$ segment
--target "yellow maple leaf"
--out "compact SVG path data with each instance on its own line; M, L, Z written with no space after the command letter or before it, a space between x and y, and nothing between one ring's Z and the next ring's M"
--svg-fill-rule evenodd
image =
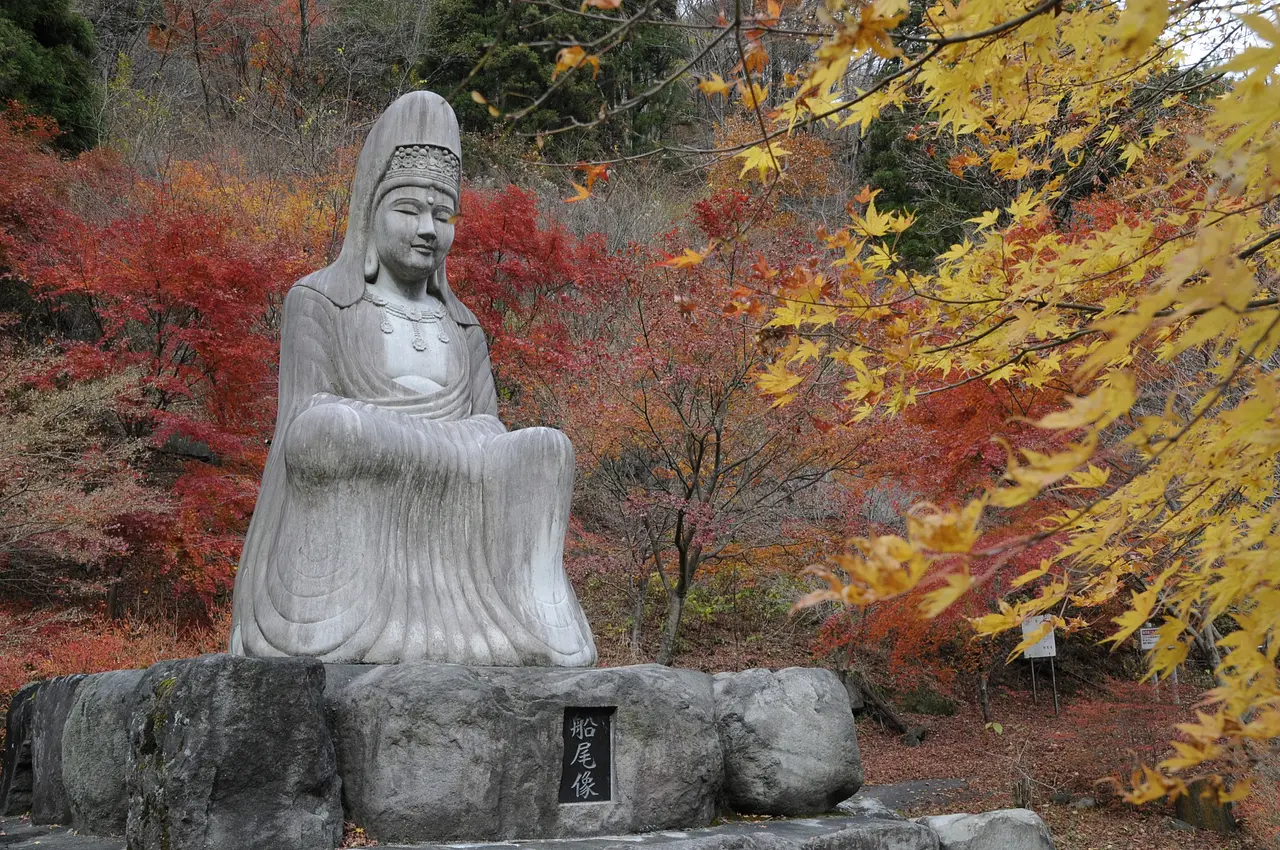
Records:
M698 82L697 88L705 94L710 95L724 95L730 90L731 84L727 82L717 73L712 73L710 76Z
M741 93L741 101L744 107L749 110L753 110L763 105L768 98L769 92L768 88L755 82L748 84L744 80L739 82L738 87Z
M794 374L787 369L786 364L778 360L759 372L756 377L756 384L762 393L775 397L773 404L776 407L784 406L796 397L789 391L803 381L803 376Z
M1169 7L1167 0L1126 0L1115 30L1115 38L1121 52L1128 56L1140 56L1153 46L1163 32L1168 21Z
M985 212L977 217L966 219L967 222L977 223L979 231L995 225L999 219L1001 211L997 209Z
M946 575L944 585L928 592L923 596L919 608L923 616L929 619L935 618L946 610L952 603L966 592L973 585L973 580L968 571Z
M1133 375L1128 372L1111 373L1104 384L1087 397L1068 396L1068 410L1048 414L1035 423L1039 427L1049 429L1069 429L1087 426L1104 427L1129 410L1136 397L1136 388Z
M740 177L755 169L761 182L765 181L770 171L781 172L780 162L782 158L788 156L789 152L775 144L765 143L747 149L734 156L743 160L744 164L740 172Z
M1133 143L1128 143L1119 156L1125 163L1126 169L1131 168L1133 164L1145 156L1145 152L1139 144Z
M1100 468L1091 463L1085 471L1074 473L1069 477L1072 483L1061 485L1065 489L1089 489L1103 486L1109 479L1111 470Z
M811 339L805 338L798 341L795 352L788 357L787 364L799 361L799 365L803 365L811 359L816 359L820 357L822 353L822 349L818 343Z

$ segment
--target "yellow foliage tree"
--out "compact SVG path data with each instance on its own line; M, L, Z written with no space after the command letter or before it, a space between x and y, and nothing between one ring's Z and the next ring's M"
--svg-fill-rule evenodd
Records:
M843 285L819 303L801 302L780 291L772 324L814 342L849 375L849 398L862 418L893 415L928 394L971 382L1067 383L1077 395L1067 408L1037 422L1064 435L1061 451L1010 453L1005 479L966 504L950 509L921 504L910 513L906 536L861 540L822 571L830 586L810 598L866 605L933 582L921 612L934 617L972 586L986 563L1007 561L1012 551L1052 537L1061 542L1053 559L1017 582L1038 591L972 622L981 636L1016 628L1029 615L1086 610L1129 596L1109 640L1119 644L1153 616L1162 619L1160 648L1149 655L1149 674L1168 675L1198 640L1217 656L1217 685L1160 770L1135 773L1129 798L1136 802L1184 792L1190 777L1211 770L1240 780L1219 785L1224 801L1247 793L1250 759L1280 735L1280 693L1276 665L1280 620L1280 506L1276 491L1280 428L1277 189L1280 185L1280 97L1274 82L1280 60L1280 29L1263 4L1239 3L1231 16L1156 0L1119 5L1051 2L1029 7L1018 0L948 0L930 8L910 36L894 37L907 8L893 2L825 4L826 33L756 150L779 144L795 125L821 121L866 127L884 111L911 103L936 118L936 132L971 142L962 168L980 168L1015 187L1011 204L974 218L972 236L942 255L930 275L900 269L894 239L910 220L852 206L849 225L825 236ZM1065 179L1101 156L1126 171L1114 200L1142 215L1104 216L1083 233L1059 227ZM1068 488L1087 494L1036 534L984 549L981 528L1049 491ZM849 64L868 51L893 61L895 68L868 91L846 92ZM1208 74L1185 56L1234 37L1242 50ZM887 307L897 315L892 334L878 326ZM1140 168L1147 157L1163 157L1162 168ZM1188 133L1187 110L1199 113Z
M1016 581L1021 594L973 623L982 636L1016 628L1031 614L1049 613L1064 628L1067 614L1127 601L1109 640L1121 643L1152 616L1162 620L1160 648L1149 656L1150 674L1169 674L1197 641L1216 662L1217 686L1160 769L1134 774L1131 801L1181 793L1196 774L1237 776L1218 786L1223 800L1247 793L1250 760L1280 735L1280 636L1279 361L1280 171L1280 26L1275 8L1259 0L1212 5L1133 0L1121 4L1052 0L944 0L911 8L905 0L826 0L794 9L743 0L732 18L694 22L701 49L680 72L734 44L738 61L728 75L702 73L701 94L737 103L758 133L723 147L744 181L783 181L797 135L822 126L861 132L892 111L910 107L953 152L947 170L998 185L1011 202L972 218L968 237L940 256L929 274L906 269L894 250L898 237L915 223L910 213L876 210L874 192L853 199L845 226L818 230L831 283L817 295L778 284L757 293L774 310L768 328L798 337L817 357L776 362L762 374L761 389L786 403L803 383L840 370L856 421L895 416L924 396L974 381L1067 388L1075 396L1068 407L1038 420L1063 438L1054 452L1010 451L1006 476L973 501L950 507L919 505L910 512L906 535L855 540L822 571L830 586L810 598L863 606L917 589L928 590L921 614L935 617L1018 550L1052 538L1060 543L1053 558ZM1000 525L1002 515L1050 492L1077 491L1080 497L1037 533L985 547L983 530ZM1108 195L1130 212L1069 225L1082 186L1104 185ZM805 60L780 68L773 58L784 40L808 46ZM632 20L625 8L617 11L621 39Z

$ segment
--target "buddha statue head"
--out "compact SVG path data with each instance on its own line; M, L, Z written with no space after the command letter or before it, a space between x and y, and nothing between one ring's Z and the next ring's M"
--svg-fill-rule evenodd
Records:
M367 243L363 273L366 281L375 282L381 270L400 285L413 286L426 281L441 265L452 244L460 178L460 162L456 154L447 148L431 144L410 144L397 147L374 194L371 226L372 236Z
M453 240L453 220L457 213L461 186L460 135L455 114L445 99L432 92L414 91L400 97L377 119L361 150L352 187L346 237L337 260L303 282L324 294L341 308L360 300L366 283L376 281L384 272L401 284L416 284L428 279L431 290L442 298L457 322L474 325L476 319L449 293L444 261Z

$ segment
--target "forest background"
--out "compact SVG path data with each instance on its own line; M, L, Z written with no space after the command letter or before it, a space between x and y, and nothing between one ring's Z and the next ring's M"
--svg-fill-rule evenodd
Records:
M449 95L463 124L466 185L449 278L489 334L505 422L563 427L579 451L568 566L608 664L654 660L712 669L827 663L883 701L880 721L968 706L1011 776L1038 773L998 722L1015 714L1029 671L1005 662L1019 638L1000 635L1033 612L1055 615L1066 689L1081 689L1082 724L1147 697L1118 683L1181 664L1193 690L1223 689L1163 772L1135 772L1130 796L1152 801L1204 768L1226 774L1222 797L1238 796L1275 750L1274 564L1258 540L1275 534L1274 391L1274 115L1243 113L1224 125L1212 105L1268 89L1277 58L1253 55L1276 31L1218 6L1012 4L948 4L738 3L494 3L483 0L177 0L153 3L4 1L0 31L0 259L0 691L44 675L120 667L222 647L235 566L272 432L279 303L291 282L337 254L355 152L372 119L399 93L421 86ZM1182 440L1214 451L1155 463L1199 423L1244 434L1246 447ZM1080 729L1076 785L1138 763L1090 750ZM1164 650L1141 660L1127 639L1148 618L1161 622ZM1180 291L1220 272L1213 263L1247 267L1249 283ZM1251 550L1263 568L1223 570ZM1148 740L1140 762L1163 754Z

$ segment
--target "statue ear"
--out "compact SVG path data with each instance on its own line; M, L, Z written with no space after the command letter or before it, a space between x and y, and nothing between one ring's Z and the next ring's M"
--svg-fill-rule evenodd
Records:
M373 283L377 278L380 266L376 246L371 240L366 247L363 268L363 274L366 282Z

